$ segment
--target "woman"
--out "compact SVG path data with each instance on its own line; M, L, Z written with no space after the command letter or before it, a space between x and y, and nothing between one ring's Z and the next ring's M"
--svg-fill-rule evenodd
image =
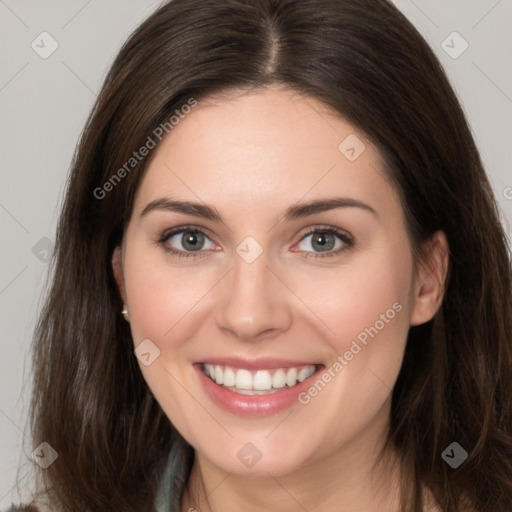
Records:
M135 31L114 61L78 147L57 232L54 280L36 332L34 394L31 417L35 444L46 443L40 457L54 461L40 472L41 493L52 510L95 511L326 510L480 512L504 512L512 509L512 287L510 254L490 185L460 105L431 49L403 15L387 0L257 0L175 0L162 6Z

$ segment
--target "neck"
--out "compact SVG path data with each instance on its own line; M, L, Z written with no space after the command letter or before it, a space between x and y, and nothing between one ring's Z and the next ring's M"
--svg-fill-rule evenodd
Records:
M219 468L197 451L192 470L182 501L182 512L232 512L249 509L253 512L265 512L271 509L283 512L295 512L299 510L321 510L325 512L396 512L399 508L399 468L396 453L390 449L379 459L387 433L387 422L380 425L373 425L350 442L326 456L310 462L285 475L274 476L267 471L267 476L249 477L226 472ZM376 435L380 427L380 435Z

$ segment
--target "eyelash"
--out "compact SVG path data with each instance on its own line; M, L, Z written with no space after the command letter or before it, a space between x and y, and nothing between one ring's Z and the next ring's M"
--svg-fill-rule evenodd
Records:
M334 252L317 253L310 251L302 251L307 254L303 257L307 259L313 258L314 259L336 256L350 249L354 246L354 240L345 232L331 226L314 227L309 230L301 237L300 242L313 233L329 234L337 236L343 243L343 247L339 248ZM194 259L206 256L204 250L194 251L185 251L177 250L166 245L166 242L176 234L185 233L200 233L207 237L206 233L200 229L192 226L185 226L165 231L161 234L157 242L165 251L179 258L192 258Z

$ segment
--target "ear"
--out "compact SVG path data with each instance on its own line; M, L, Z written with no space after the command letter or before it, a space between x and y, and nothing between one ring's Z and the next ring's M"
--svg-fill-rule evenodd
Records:
M113 272L117 285L120 294L124 304L126 304L126 300L125 289L122 271L122 258L121 245L115 248L113 253L111 262L112 264Z
M444 231L437 231L427 243L423 260L420 264L414 280L413 295L413 304L410 322L411 326L420 325L432 319L439 309L443 300L449 264L449 246Z

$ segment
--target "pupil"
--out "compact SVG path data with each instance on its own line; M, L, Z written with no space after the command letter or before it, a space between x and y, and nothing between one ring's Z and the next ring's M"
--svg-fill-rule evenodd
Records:
M184 239L184 243L183 244L185 248L193 250L198 250L198 246L201 246L200 242L201 234L199 233L194 233L190 232L186 235ZM189 247L186 246L189 245Z
M320 233L316 238L316 242L319 247L321 251L332 249L332 244L333 240L331 235L327 233Z

